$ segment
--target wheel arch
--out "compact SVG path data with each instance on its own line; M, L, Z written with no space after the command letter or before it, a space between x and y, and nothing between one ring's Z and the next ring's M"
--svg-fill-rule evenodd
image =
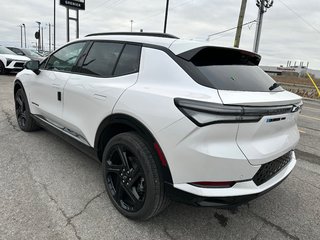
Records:
M96 150L98 159L101 161L104 148L111 138L117 134L130 131L134 131L146 140L150 149L155 155L158 158L157 165L162 173L163 177L166 182L172 183L172 178L170 170L167 162L164 163L162 157L163 157L165 161L165 156L160 147L156 139L147 127L137 119L125 114L113 114L104 119L99 126L95 137L94 148Z
M16 79L14 83L14 94L19 90L17 89L21 89L19 88L23 89L24 93L25 91L25 90L23 86L23 85L19 79Z

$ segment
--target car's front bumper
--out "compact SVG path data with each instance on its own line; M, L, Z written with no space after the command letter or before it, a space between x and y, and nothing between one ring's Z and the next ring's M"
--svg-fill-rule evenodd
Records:
M26 61L16 60L9 60L11 61L7 63L6 69L9 70L22 70L24 67L24 63L25 65Z

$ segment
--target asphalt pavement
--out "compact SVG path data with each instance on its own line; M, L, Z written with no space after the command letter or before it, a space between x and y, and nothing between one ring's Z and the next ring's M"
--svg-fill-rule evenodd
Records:
M91 159L66 142L47 131L42 130L31 133L26 133L19 130L14 113L12 88L14 76L0 76L0 235L0 239L10 240L25 239L140 239L184 239L309 239L320 240L320 102L305 100L303 110L299 119L299 128L301 136L301 140L297 147L298 162L292 174L280 185L265 195L242 206L231 210L221 210L213 208L198 208L178 203L173 203L160 215L146 222L134 222L123 217L112 205L104 189L101 174L100 164Z

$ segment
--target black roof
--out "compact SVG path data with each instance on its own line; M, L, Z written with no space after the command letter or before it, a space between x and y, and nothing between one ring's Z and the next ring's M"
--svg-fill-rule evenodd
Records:
M126 35L143 36L155 37L172 38L177 39L179 38L173 35L164 33L148 32L104 32L102 33L95 33L86 35L86 37L93 36L113 35Z

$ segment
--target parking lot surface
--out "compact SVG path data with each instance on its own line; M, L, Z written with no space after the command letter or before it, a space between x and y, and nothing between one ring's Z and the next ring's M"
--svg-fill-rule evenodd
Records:
M297 165L292 173L282 184L265 195L247 204L231 210L221 210L213 208L198 208L177 203L172 203L168 209L158 216L146 222L134 222L123 217L112 205L104 189L101 174L100 164L89 158L69 144L49 132L42 130L32 133L27 133L20 131L15 118L12 92L14 75L9 76L0 76L0 234L0 239L144 239L285 239L320 239L320 102L305 100L303 110L299 119L299 127L301 139L296 151L298 159Z

